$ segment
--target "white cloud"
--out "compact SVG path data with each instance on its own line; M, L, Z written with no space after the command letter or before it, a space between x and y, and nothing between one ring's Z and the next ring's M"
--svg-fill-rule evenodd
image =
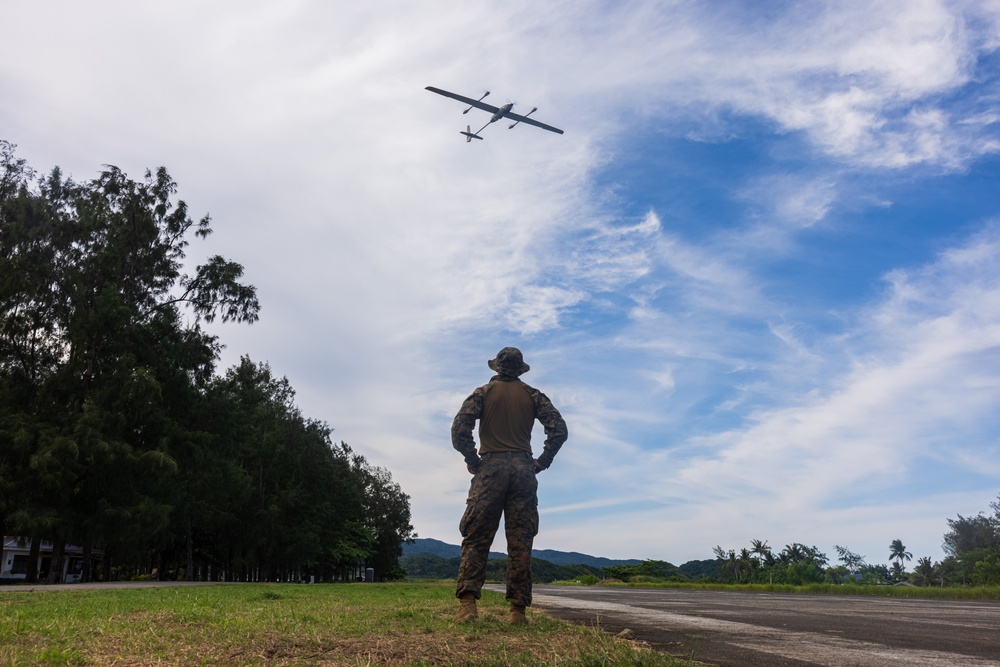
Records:
M319 3L10 3L1 10L7 50L32 56L0 62L0 123L36 169L59 164L80 180L111 162L138 177L147 166L167 165L194 213L212 212L216 236L190 247L192 260L217 251L242 263L262 294L262 321L252 327L219 327L228 364L245 352L289 377L307 415L328 420L341 438L389 468L412 497L418 533L453 540L466 480L448 440L448 424L463 397L488 376L485 357L511 341L525 347L535 380L571 418L571 442L546 481L543 504L559 509L543 537L551 547L595 551L593 530L580 531L588 509L643 505L616 516L600 539L621 545L621 556L673 557L678 544L647 534L654 519L695 558L742 526L772 528L773 540L806 541L815 519L846 527L872 509L828 510L840 486L895 481L915 457L940 457L964 471L970 446L995 447L996 367L996 233L989 230L924 269L890 272L888 294L847 331L818 331L762 279L764 264L795 252L795 241L850 196L840 177L928 167L959 172L999 149L995 82L984 68L997 44L1000 10L995 3L905 3L835 2L769 10L737 1L720 8L686 2L538 3L519 0L451 6L382 1L355 5ZM717 142L745 137L749 117L760 132L801 135L811 152L782 173L741 173L725 190L741 211L737 220L701 220L706 233L690 235L666 208L633 215L593 183L637 143L633 132ZM422 89L428 84L539 107L536 117L566 129L565 136L495 124L468 146L457 131L486 117ZM793 508L783 517L772 516L779 501Z
M643 451L631 466L613 465L630 480L628 498L669 504L669 509L645 510L630 515L634 528L643 523L683 535L683 546L658 545L652 536L648 547L693 558L717 541L734 546L734 526L752 525L753 537L782 534L787 541L819 540L841 531L858 541L891 540L906 526L939 526L948 516L945 499L966 489L973 478L997 477L989 452L996 450L1000 388L1000 283L994 268L1000 260L1000 231L992 225L965 244L942 253L936 262L916 270L894 272L892 288L883 301L862 315L852 336L836 338L847 349L840 359L856 359L805 396L785 395L782 407L761 409L736 428L691 438L661 451ZM880 522L866 516L867 528L850 530L850 523L877 511L875 498L891 497L918 473L936 479L918 504L925 515L900 503ZM615 481L599 486L593 502L622 497ZM787 382L778 372L795 373L797 366L774 367L773 386ZM612 467L608 453L587 465L604 470ZM686 499L685 510L674 506L677 496ZM628 534L629 525L615 527ZM921 549L931 548L926 537ZM560 529L559 538L571 539ZM936 547L930 555L941 557Z
M910 3L835 2L790 8L779 17L765 17L738 5L708 15L676 5L664 11L671 23L649 22L641 28L632 23L609 21L609 29L625 30L633 47L627 53L664 64L658 68L636 66L630 75L616 80L616 85L632 89L625 96L634 107L652 116L675 114L710 128L712 115L725 107L770 118L783 130L804 132L823 151L850 164L898 168L921 163L954 169L998 148L994 127L987 142L982 140L982 127L967 132L966 120L983 117L977 100L955 106L945 123L940 99L976 79L976 53L996 32L996 12L978 4L957 8L954 4L931 0ZM645 72L648 79L641 81L635 72Z

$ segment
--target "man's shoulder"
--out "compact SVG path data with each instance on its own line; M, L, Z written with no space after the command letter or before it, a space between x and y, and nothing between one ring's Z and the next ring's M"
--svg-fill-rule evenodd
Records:
M494 384L494 380L491 381L474 389L466 400L481 400L490 390Z
M519 378L514 381L522 387L530 392L537 392L538 390L533 387Z
M548 401L548 398L541 391L525 382L519 378L502 378L499 376L494 376L490 381L474 390L473 396L483 397L494 387L502 385L509 387L516 387L525 392L536 401L540 399Z
M533 397L541 393L518 378L502 378L499 376L494 376L490 381L474 390L473 395L482 397L487 395L494 388L502 387L507 391L524 391ZM503 389L501 393L506 393Z
M534 400L543 399L547 400L547 398L541 391L519 379L515 380Z
M497 380L496 378L493 378L485 384L484 384L476 388L472 393L481 395L487 392L496 384Z

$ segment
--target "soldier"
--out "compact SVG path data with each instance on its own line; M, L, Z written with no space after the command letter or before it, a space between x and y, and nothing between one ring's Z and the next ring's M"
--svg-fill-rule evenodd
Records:
M497 374L485 385L478 388L464 401L452 425L452 445L464 456L468 471L473 475L466 509L460 523L462 554L456 593L461 603L456 622L478 618L476 602L481 596L489 551L503 514L508 550L506 597L510 604L510 623L517 625L526 624L525 608L531 604L531 554L533 538L538 532L537 487L536 474L548 468L568 435L565 421L546 396L517 378L530 369L517 348L505 347L487 365ZM530 441L535 418L543 425L546 436L543 452L537 459L533 458ZM472 433L477 419L479 423L479 454Z

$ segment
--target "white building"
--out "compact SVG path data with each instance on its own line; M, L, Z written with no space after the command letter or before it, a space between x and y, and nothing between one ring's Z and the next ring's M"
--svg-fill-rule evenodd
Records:
M30 538L11 536L4 536L0 558L0 583L9 583L26 580L30 555ZM75 583L81 581L83 570L83 548L75 545L66 545L60 574L56 580L57 583ZM38 558L38 581L44 581L48 575L52 562L54 544L48 541L41 541ZM92 559L99 560L101 553L95 549L92 553Z

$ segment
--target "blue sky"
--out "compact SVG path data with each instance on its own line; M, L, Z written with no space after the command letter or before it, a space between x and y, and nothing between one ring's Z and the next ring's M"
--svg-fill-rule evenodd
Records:
M825 2L368 2L34 2L0 1L6 56L0 63L0 131L37 170L57 165L80 181L113 163L135 177L164 164L196 216L211 213L215 235L189 248L193 263L216 251L243 264L263 303L262 320L253 326L219 325L226 367L245 354L289 378L305 415L330 422L336 436L389 470L410 496L418 534L455 543L469 477L449 441L450 422L465 395L491 375L485 362L506 344L519 346L533 370L523 379L545 391L566 416L571 438L540 482L542 524L536 547L681 563L763 538L775 549L797 540L834 555L834 544L886 563L893 538L937 561L947 518L984 512L1000 491L1000 81L1000 2ZM530 110L566 134L495 124L467 145L457 131L486 117L424 90L429 85Z

